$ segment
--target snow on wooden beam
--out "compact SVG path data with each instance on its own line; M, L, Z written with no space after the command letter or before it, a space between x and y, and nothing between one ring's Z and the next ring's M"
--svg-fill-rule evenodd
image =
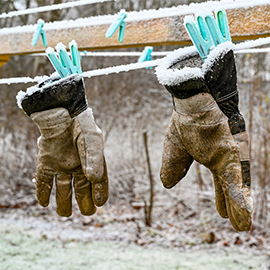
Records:
M110 38L105 37L106 32L110 24L88 25L67 28L51 29L46 30L47 41L49 46L54 47L60 42L66 45L73 39L76 41L80 50L89 50L112 49L146 46L173 45L180 45L191 44L189 37L183 25L183 19L187 14L184 15L141 20L127 21L123 44L118 42L118 31ZM233 41L237 41L251 39L255 39L270 36L270 3L249 7L238 7L226 10L230 31ZM44 52L45 50L40 37L36 46L32 47L31 43L33 36L33 32L31 31L13 33L3 32L0 31L0 38L1 42L0 51L0 55L7 55L26 54Z

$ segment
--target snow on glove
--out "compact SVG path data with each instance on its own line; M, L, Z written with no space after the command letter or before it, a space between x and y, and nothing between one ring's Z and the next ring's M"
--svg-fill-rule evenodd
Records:
M248 161L248 156L243 151L243 145L248 144L247 135L244 130L243 119L238 109L238 98L236 88L230 88L230 85L235 85L236 75L234 60L230 59L232 55L232 45L229 41L217 46L209 55L204 64L194 47L180 49L167 56L157 68L156 73L158 79L173 96L174 110L165 137L160 177L165 188L173 188L186 174L193 161L197 161L210 169L214 177L217 210L223 218L228 218L236 231L249 231L252 224L252 199L250 195L250 181L243 177L241 160ZM230 108L234 117L228 114ZM235 119L234 124L230 123L231 119ZM235 133L238 137L238 142L234 137Z
M80 75L76 74L59 80L54 81L50 79L27 90L26 94L22 91L17 95L18 103L37 125L41 133L41 137L38 143L39 148L38 161L36 175L36 192L39 203L44 207L48 206L54 179L56 184L56 191L57 213L61 216L70 216L72 212L72 182L75 190L75 196L82 215L90 215L94 214L96 210L96 206L101 206L107 201L108 195L108 181L106 165L103 150L103 142L102 133L96 124L93 117L92 110L88 107L85 95L84 82Z

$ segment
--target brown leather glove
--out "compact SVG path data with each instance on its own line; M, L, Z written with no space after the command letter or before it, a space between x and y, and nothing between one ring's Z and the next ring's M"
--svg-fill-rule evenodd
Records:
M216 199L216 206L219 213L223 218L228 218L236 231L245 231L250 230L252 223L252 199L250 195L250 181L249 170L243 171L242 161L249 166L247 151L248 139L243 123L243 119L238 110L238 98L236 89L230 88L236 80L236 74L231 43L227 42L217 46L210 54L203 64L195 48L186 48L178 50L165 58L156 70L157 77L160 83L164 85L173 97L174 109L168 129L165 137L161 171L160 176L165 188L173 188L186 174L194 159L209 168L214 176ZM222 108L216 97L226 96L220 101L225 101ZM232 117L228 117L225 113L231 107ZM229 122L233 119L235 120L233 125ZM231 132L233 127L236 132ZM187 68L187 64L192 65ZM234 118L237 113L238 118Z
M32 119L37 125L41 134L38 144L39 150L36 175L36 192L38 200L41 206L46 207L49 203L50 194L52 189L54 179L56 184L56 191L57 213L61 216L70 216L72 213L72 185L74 186L75 196L82 215L90 215L94 214L96 210L96 206L101 206L107 201L108 195L108 179L105 159L103 152L103 142L102 133L96 124L93 117L92 110L88 107L85 95L84 83L82 77L77 74L60 80L54 81L49 80L29 89L26 94L19 92L19 102L24 110Z

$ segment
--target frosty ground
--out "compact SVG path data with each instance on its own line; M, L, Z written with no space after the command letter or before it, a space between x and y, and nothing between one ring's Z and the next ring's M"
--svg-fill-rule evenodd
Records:
M242 270L246 269L270 269L270 248L267 241L257 236L252 236L248 233L237 233L230 229L211 231L212 235L215 235L215 239L209 240L209 235L199 231L196 227L188 229L188 224L169 224L156 222L151 228L143 225L138 211L134 212L124 206L120 209L110 208L110 214L106 208L100 209L94 217L83 217L77 211L69 218L60 218L50 208L43 209L36 204L31 206L8 208L2 208L0 214L0 270L48 269L52 270L65 269L98 269L107 270L136 269L140 270L145 269L233 269ZM121 219L117 218L119 211L121 212Z
M216 211L213 188L209 185L209 190L197 191L190 189L192 181L184 181L169 192L162 188L155 200L151 227L145 225L144 208L133 207L126 199L115 202L114 197L110 196L109 201L102 207L98 209L96 214L89 217L81 215L74 199L72 215L67 218L56 215L55 190L52 194L50 205L43 209L37 202L34 187L24 188L20 185L13 191L6 181L0 188L1 199L0 204L0 270L41 270L45 269L56 270L62 269L73 270L95 269L108 270L134 269L138 270L151 269L157 270L162 269L207 270L211 269L242 270L250 269L263 270L270 270L270 240L268 228L254 221L254 227L251 232L239 232L234 231L229 221L221 218Z
M267 256L263 254L255 254L250 251L245 251L238 248L228 249L179 251L171 249L165 249L154 247L147 248L133 245L121 245L121 243L93 241L84 242L70 239L48 238L43 235L40 231L31 229L25 230L17 226L1 225L1 240L0 244L1 256L1 269L10 269L14 270L25 269L48 269L52 270L57 269L113 269L117 270L124 269L267 269Z

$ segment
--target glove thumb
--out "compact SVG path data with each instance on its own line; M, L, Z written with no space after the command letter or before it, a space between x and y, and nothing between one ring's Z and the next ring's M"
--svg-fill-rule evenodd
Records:
M77 145L83 171L87 179L91 182L92 186L92 193L94 202L96 206L101 206L107 201L108 197L108 180L105 160L103 150L103 141L102 132L96 124L91 110L92 109L88 108L76 117L81 130L80 134L77 139Z

